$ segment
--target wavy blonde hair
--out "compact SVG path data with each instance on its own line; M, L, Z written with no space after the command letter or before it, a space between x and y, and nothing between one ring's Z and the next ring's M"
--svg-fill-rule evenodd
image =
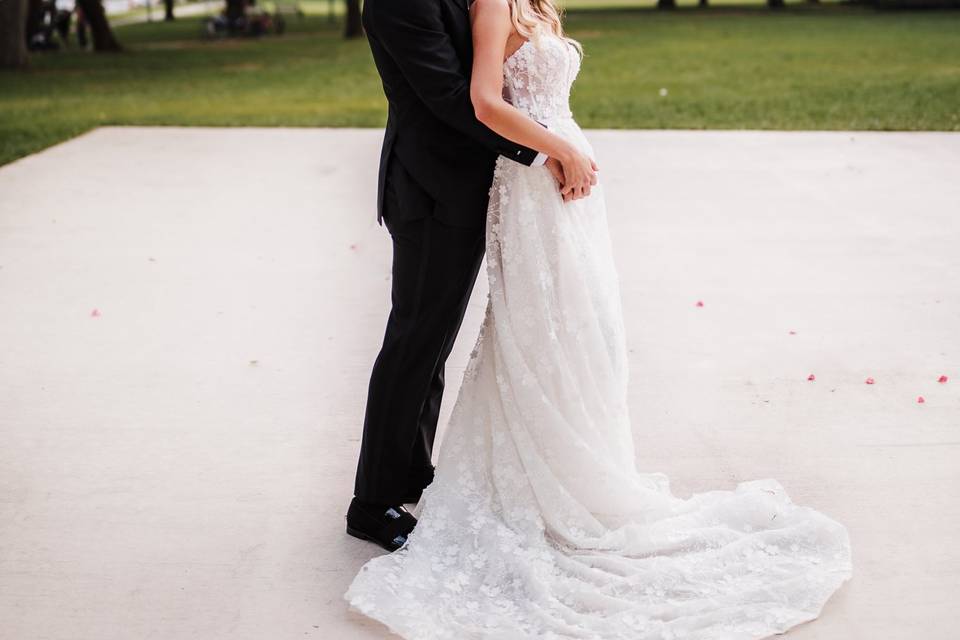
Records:
M562 24L562 9L552 0L508 0L511 11L511 17L515 28L520 35L527 39L536 41L544 30L565 40L575 47L579 54L583 57L583 49L579 42L565 35Z

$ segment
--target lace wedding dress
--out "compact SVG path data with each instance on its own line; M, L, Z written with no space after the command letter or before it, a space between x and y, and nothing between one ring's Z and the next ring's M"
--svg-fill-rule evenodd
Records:
M527 167L500 157L496 166L487 222L487 266L489 297L484 321L439 453L437 474L418 505L419 523L404 547L364 565L344 596L351 605L409 640L522 639L726 640L763 638L817 617L826 600L852 573L847 529L816 510L792 504L776 480L745 482L730 491L710 491L683 500L671 494L664 474L636 472L627 403L627 364L623 320L601 185L587 198L564 204L546 167ZM581 63L576 50L564 40L544 34L537 43L527 42L504 63L505 94L512 104L593 155L589 145L568 109L569 90Z

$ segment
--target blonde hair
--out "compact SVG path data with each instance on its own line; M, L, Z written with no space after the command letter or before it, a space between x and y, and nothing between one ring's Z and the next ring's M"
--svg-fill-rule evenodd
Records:
M562 23L562 11L553 0L508 0L510 7L513 24L518 33L526 39L536 41L544 30L568 42L575 47L579 54L583 57L583 49L579 42L568 37L564 33Z

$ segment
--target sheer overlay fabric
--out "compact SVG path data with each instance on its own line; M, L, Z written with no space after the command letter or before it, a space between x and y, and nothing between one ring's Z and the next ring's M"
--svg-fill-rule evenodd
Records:
M613 261L601 184L585 199L564 204L548 169L521 165L500 157L496 166L487 219L487 275L490 288L485 317L439 453L436 478L424 493L417 510L420 522L403 548L364 564L344 597L352 606L410 640L519 639L741 640L763 638L817 617L826 601L851 574L851 552L845 527L813 509L793 504L776 480L759 480L682 499L672 494L664 474L637 472L627 402L627 359L617 273ZM560 37L545 35L520 47L504 64L505 96L512 104L592 155L592 149L569 111L569 93L581 61L574 47Z

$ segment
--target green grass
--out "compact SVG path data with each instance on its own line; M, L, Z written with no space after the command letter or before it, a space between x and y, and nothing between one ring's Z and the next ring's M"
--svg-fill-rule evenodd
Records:
M584 44L587 54L573 97L575 114L583 126L622 128L684 128L960 130L960 12L882 13L838 7L794 8L777 12L723 7L705 11L685 10L668 13L645 10L570 10L567 30ZM121 55L96 55L75 51L34 56L28 72L0 73L0 165L100 125L345 126L382 126L386 107L366 42L341 40L338 27L319 16L291 21L288 35L254 40L203 42L198 20L133 25L117 29L117 35L130 51Z

